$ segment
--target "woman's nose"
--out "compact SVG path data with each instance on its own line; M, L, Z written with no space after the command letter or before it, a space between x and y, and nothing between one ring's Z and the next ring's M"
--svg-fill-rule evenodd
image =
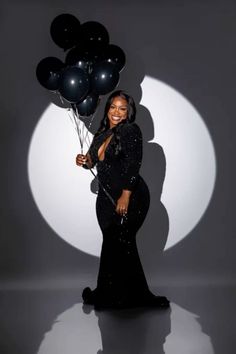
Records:
M118 114L120 113L119 107L116 107L115 109L115 113Z

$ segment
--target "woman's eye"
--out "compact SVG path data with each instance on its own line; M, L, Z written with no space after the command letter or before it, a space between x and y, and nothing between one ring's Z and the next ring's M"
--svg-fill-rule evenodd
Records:
M119 110L124 112L127 111L127 107L117 107L112 105L111 104L110 109L113 110L117 108Z

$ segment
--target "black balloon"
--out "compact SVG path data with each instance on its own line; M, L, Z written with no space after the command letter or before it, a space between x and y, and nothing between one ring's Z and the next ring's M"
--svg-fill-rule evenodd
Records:
M96 43L92 43L86 42L88 43L78 46L77 46L69 50L66 57L65 61L67 65L74 65L88 72L91 72L93 66L96 62L101 61L102 49L103 48Z
M37 78L41 85L49 90L54 91L58 90L59 86L60 76L61 71L64 66L64 65L61 60L55 57L47 57L43 59L42 59L37 66L36 70L36 74Z
M90 86L89 77L87 73L81 69L77 67L68 67L62 72L59 85L59 91L62 97L71 103L75 103L83 100L86 96L90 88Z
M103 46L99 45L99 43L97 42L87 42L83 47L84 56L90 64L91 65L95 64L96 62L101 61L101 57L103 49Z
M104 49L102 55L101 54L101 59L111 63L120 71L122 70L125 64L126 60L125 54L121 48L115 45L111 44Z
M87 95L87 96L81 103L77 104L76 105L78 113L82 116L86 116L85 117L92 115L95 111L98 105L99 97L98 95L94 93L91 93Z
M94 65L93 71L91 75L91 87L92 91L96 92L97 94L102 95L106 94L113 90L117 85L119 81L119 73L118 71L113 64L103 61L105 62L101 62Z
M74 16L70 14L61 14L54 19L51 24L50 30L51 36L54 42L60 47L65 49L65 50L70 48L74 46L79 41L80 33L80 23L78 19Z
M109 41L109 35L106 29L101 23L93 21L88 21L90 22L85 22L85 23L81 25L81 31L83 38L83 40L92 43L96 43L102 46L108 45Z
M86 55L81 47L75 47L69 50L71 51L68 52L65 60L66 64L71 66L73 65L78 67L85 71L88 71L90 63L90 61Z

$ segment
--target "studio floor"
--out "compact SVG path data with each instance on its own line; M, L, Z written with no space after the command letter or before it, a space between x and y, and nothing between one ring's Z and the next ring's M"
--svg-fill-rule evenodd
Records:
M215 285L211 286L186 286L164 287L158 289L159 293L167 295L171 302L170 309L166 310L149 308L139 308L127 310L95 311L92 306L82 305L81 294L82 289L55 289L1 290L0 295L1 306L0 310L1 320L0 331L1 335L0 346L1 354L102 354L151 354L155 353L162 354L234 354L236 345L235 307L236 287Z

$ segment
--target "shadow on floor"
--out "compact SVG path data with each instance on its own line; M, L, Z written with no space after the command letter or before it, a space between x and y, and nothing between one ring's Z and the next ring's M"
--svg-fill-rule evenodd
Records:
M67 353L72 354L80 352L86 354L146 353L171 354L177 351L183 354L233 354L235 349L234 313L236 298L236 289L232 287L177 287L161 289L172 301L170 310L146 309L142 308L129 310L96 312L89 306L83 306L81 302L80 290L4 291L0 292L1 310L1 353L8 354L54 354Z
M80 289L73 290L5 291L0 292L1 310L1 340L0 345L1 353L8 354L73 354L77 353L90 354L124 354L159 353L172 354L178 352L182 354L233 354L235 349L234 314L236 289L231 287L174 287L161 289L171 300L171 309L165 310L145 308L117 311L94 311L91 306L83 306L81 302Z

